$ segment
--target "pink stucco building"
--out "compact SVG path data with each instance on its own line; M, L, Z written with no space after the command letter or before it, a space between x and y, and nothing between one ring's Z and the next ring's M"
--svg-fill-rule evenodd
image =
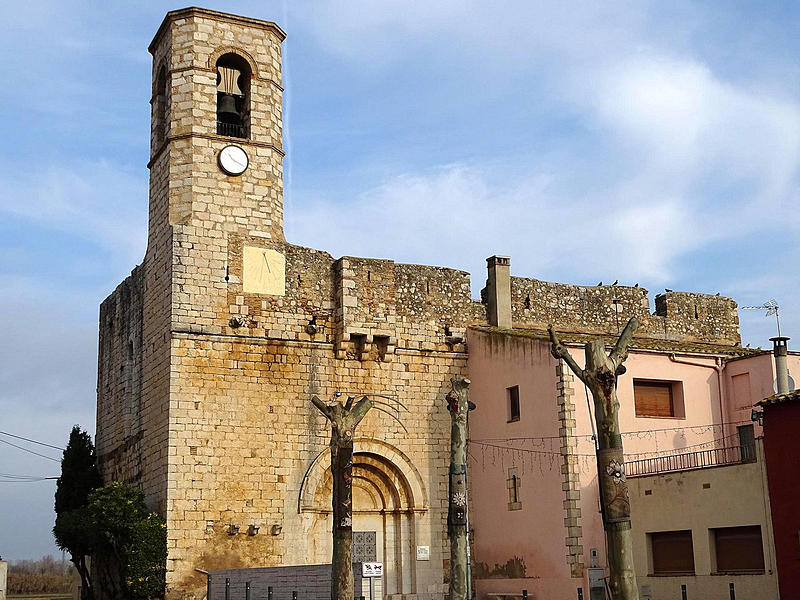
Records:
M508 258L491 257L486 292L494 326L468 329L471 396L478 408L470 416L471 492L474 578L478 598L523 596L546 599L604 598L602 587L607 568L603 527L600 513L589 397L582 383L551 355L545 327L552 322L580 365L587 337L604 334L612 343L630 316L642 321L618 385L620 415L630 488L637 576L642 598L759 598L778 598L771 527L758 424L751 421L752 406L773 392L774 368L770 352L741 347L736 303L723 297L672 292L655 297L655 313L651 313L647 291L637 287L609 286L581 287L510 277ZM789 356L789 370L800 371L800 356Z

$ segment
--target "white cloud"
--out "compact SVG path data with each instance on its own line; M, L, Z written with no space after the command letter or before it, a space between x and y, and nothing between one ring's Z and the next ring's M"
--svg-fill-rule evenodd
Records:
M581 272L607 278L624 272L628 277L664 281L670 276L672 260L697 244L675 243L676 238L693 230L688 209L678 203L666 202L644 208L617 208L613 198L577 198L567 196L557 188L565 184L544 173L510 181L494 181L483 169L462 165L449 165L421 174L404 174L360 194L355 201L338 205L333 211L328 201L309 202L300 197L287 217L288 239L326 249L337 255L388 256L398 260L448 265L472 271L477 285L482 283L483 273L478 271L485 257L492 253L511 254L517 273L540 277L543 271ZM569 174L559 173L558 178L566 178Z
M608 68L598 79L599 85L590 91L575 92L576 99L607 128L608 133L624 145L630 144L635 149L644 169L661 171L661 181L673 181L675 185L690 189L696 178L711 175L722 181L735 181L758 186L756 200L780 200L796 176L800 147L800 109L795 102L765 95L721 80L704 65L692 60L647 56L623 61Z
M493 156L490 169L485 156L476 156L460 165L406 172L368 190L351 190L356 200L332 205L332 195L310 199L297 189L287 219L302 241L341 253L393 256L466 268L482 281L483 274L474 272L484 256L495 251L511 253L518 272L538 276L545 272L586 281L622 277L658 286L693 279L689 257L728 244L737 245L776 229L796 237L800 218L796 210L800 140L800 104L777 84L765 88L762 81L730 80L692 52L686 33L702 15L689 11L673 30L653 20L657 15L644 3L632 2L623 6L515 4L500 9L483 3L378 3L329 1L302 17L323 45L349 65L391 71L394 61L420 50L436 46L431 62L443 61L448 69L470 71L481 81L493 72L512 73L512 77L488 77L498 96L516 94L519 103L532 102L571 111L592 148L585 151L577 137L560 155L527 157L525 165L515 163L520 157ZM577 153L591 151L594 161ZM475 96L488 93L476 85Z
M98 245L114 257L132 264L141 260L146 242L146 210L147 186L145 177L104 160L94 161L84 160L68 165L51 165L41 170L27 173L16 165L6 167L4 175L5 184L0 192L0 212L34 224L71 235Z

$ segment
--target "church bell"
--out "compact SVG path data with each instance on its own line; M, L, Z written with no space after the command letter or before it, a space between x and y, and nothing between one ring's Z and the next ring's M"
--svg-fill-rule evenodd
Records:
M233 95L225 93L221 97L218 112L218 118L221 122L239 125L241 122L241 116L236 106L236 100Z

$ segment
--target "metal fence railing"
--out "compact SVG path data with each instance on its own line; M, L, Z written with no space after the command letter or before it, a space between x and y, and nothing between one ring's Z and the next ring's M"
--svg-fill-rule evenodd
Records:
M246 137L245 133L245 129L243 125L228 123L217 121L217 134L231 137L244 138Z
M687 470L700 469L710 467L743 463L756 461L755 445L743 445L710 449L655 457L626 462L626 475L632 477Z

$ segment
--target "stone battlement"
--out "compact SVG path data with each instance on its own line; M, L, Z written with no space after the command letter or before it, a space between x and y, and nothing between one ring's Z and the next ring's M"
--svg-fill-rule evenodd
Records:
M559 330L590 334L609 335L618 333L630 317L636 316L641 323L636 337L658 338L667 340L734 345L740 344L739 322L736 302L726 297L698 293L669 291L655 296L655 313L650 312L649 292L646 288L614 285L602 286L584 286L547 282L531 278L511 277L510 298L513 322L516 327L544 329L551 323Z

